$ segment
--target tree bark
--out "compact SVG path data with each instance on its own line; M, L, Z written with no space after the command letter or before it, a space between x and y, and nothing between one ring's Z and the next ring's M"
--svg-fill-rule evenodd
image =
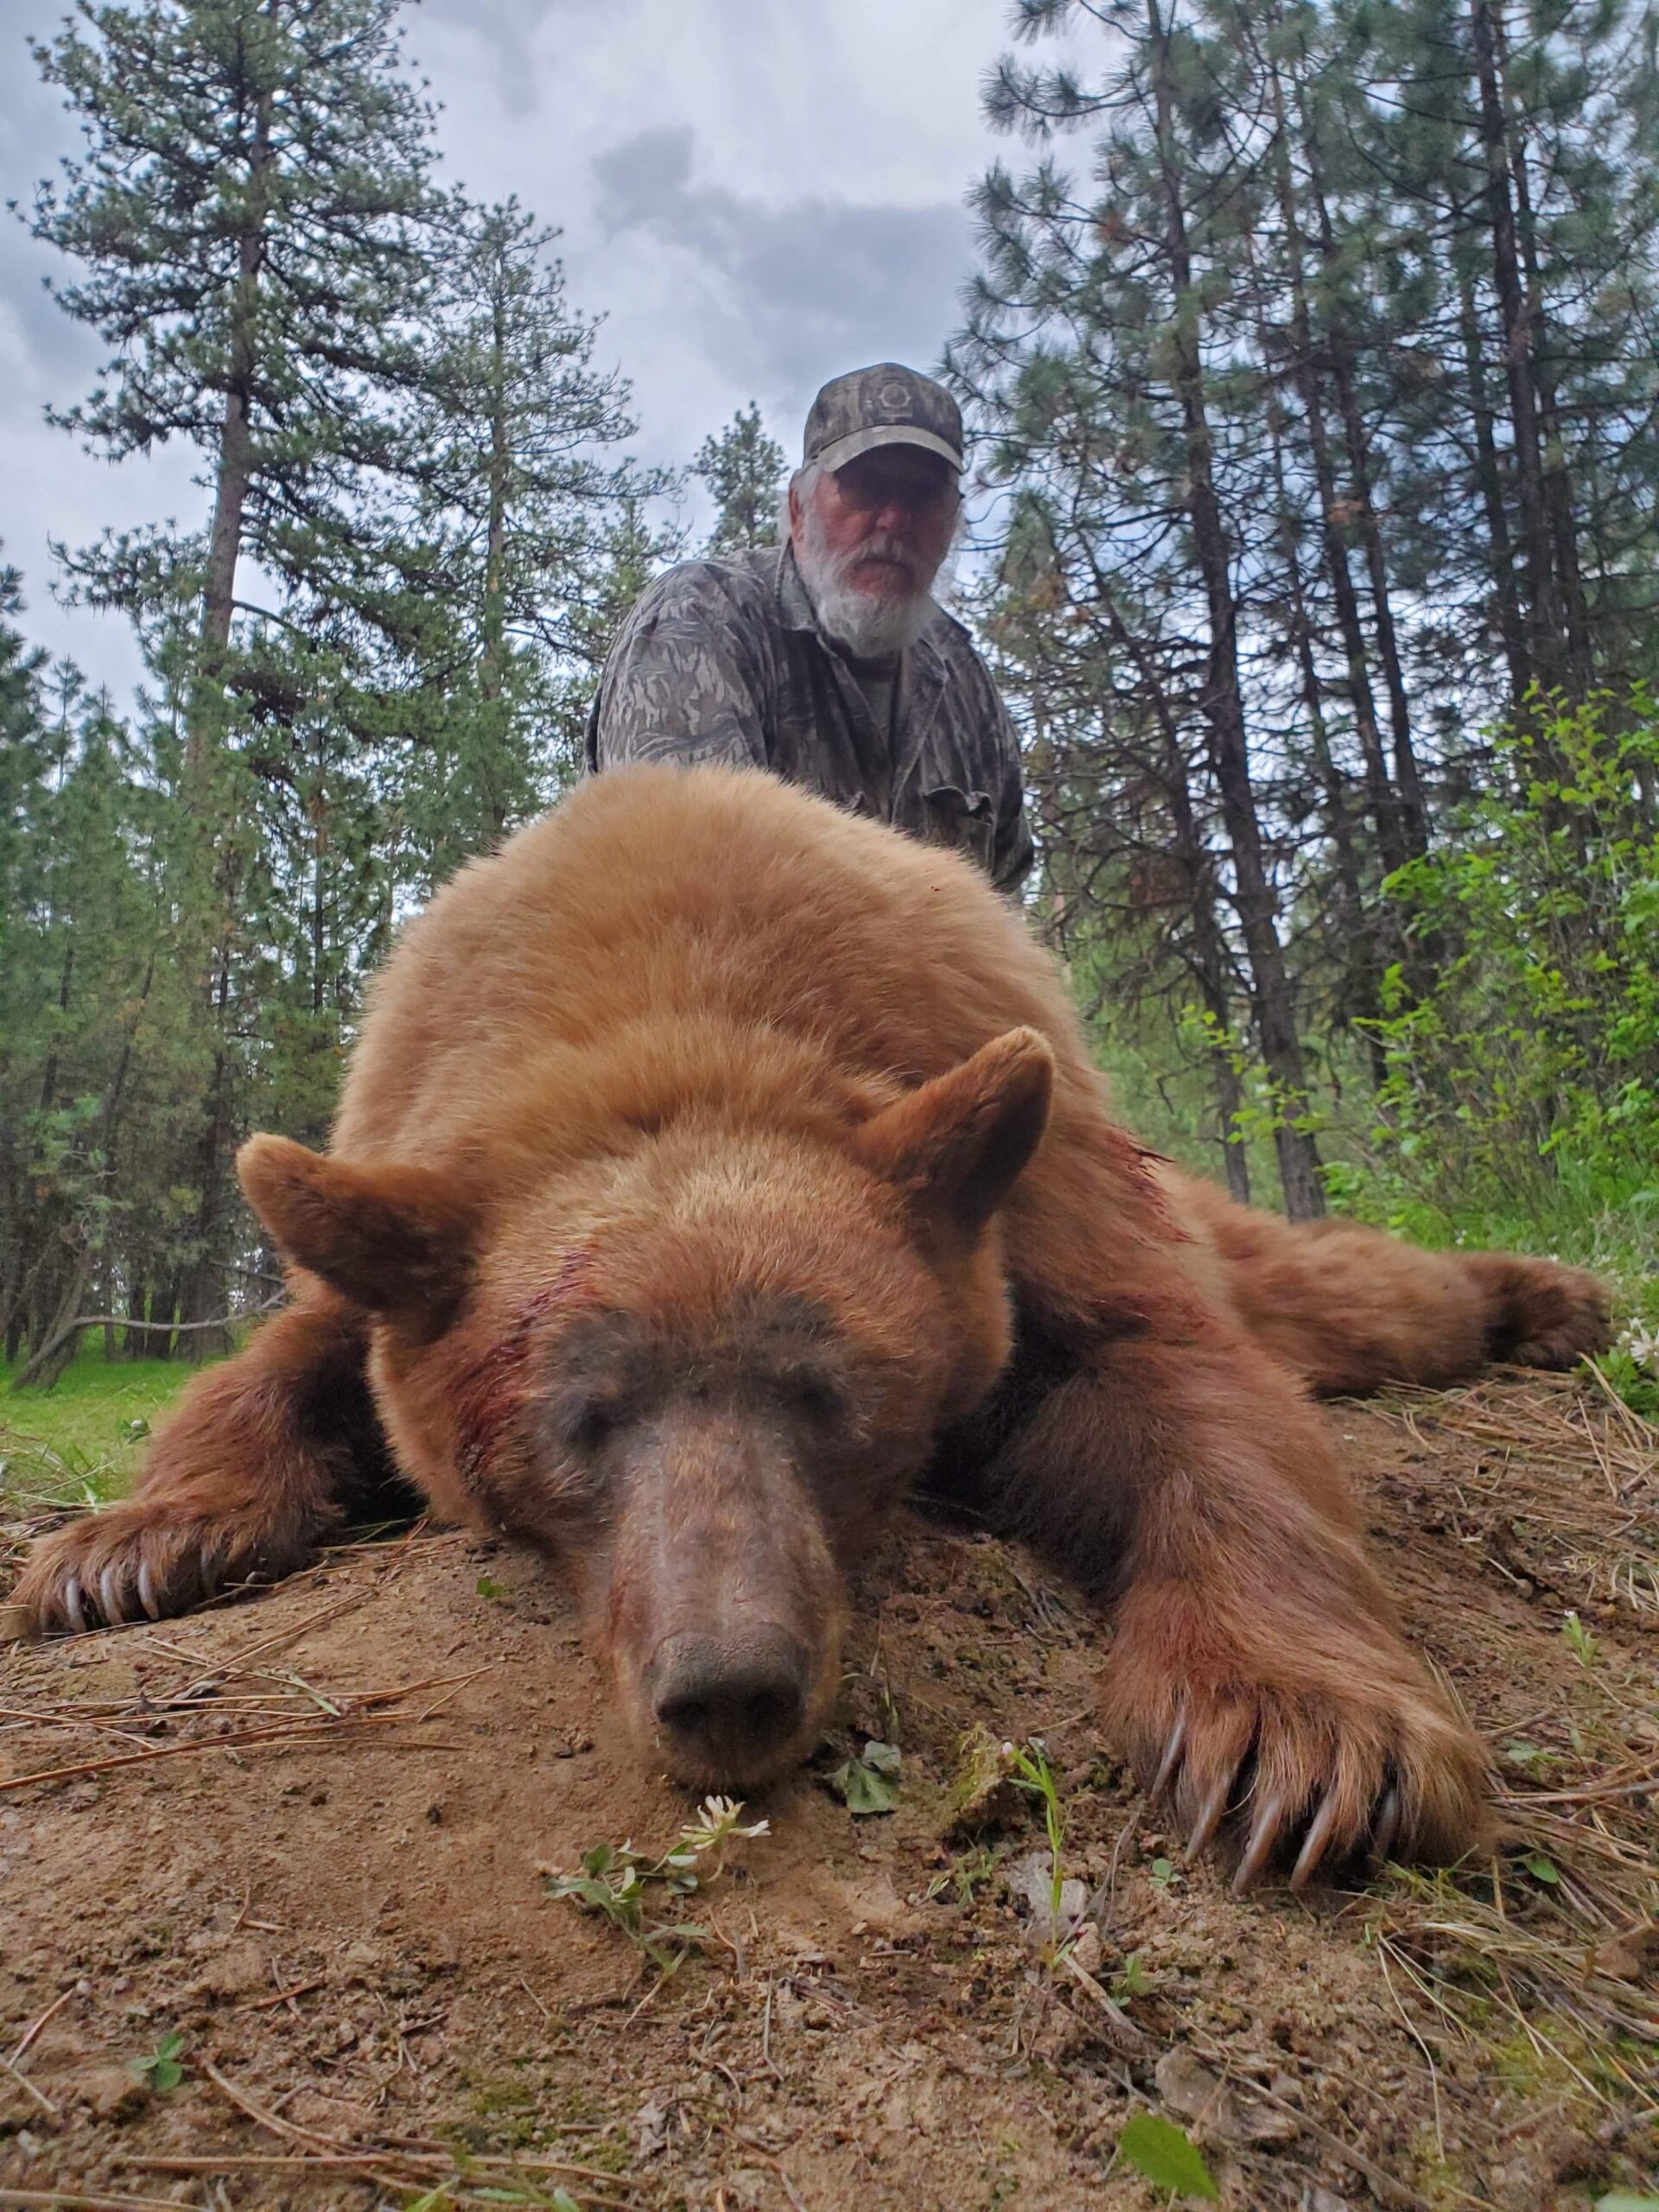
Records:
M1147 19L1154 57L1159 158L1166 213L1165 244L1173 289L1173 335L1187 466L1185 502L1206 601L1211 642L1204 709L1211 739L1212 763L1233 861L1238 913L1250 970L1258 1043L1275 1093L1274 1141L1287 1212L1294 1221L1321 1217L1325 1209L1318 1151L1306 1119L1308 1109L1306 1074L1255 800L1237 661L1236 617L1227 538L1213 476L1212 448L1198 345L1199 317L1174 143L1168 30L1157 0L1147 0Z
M1408 856L1421 856L1427 844L1427 806L1411 735L1409 707L1394 620L1385 554L1374 499L1370 446L1358 400L1353 343L1340 311L1332 314L1324 343L1336 389L1345 445L1355 523L1364 557L1372 603L1377 652L1389 698L1394 760L1393 790L1399 842ZM1325 188L1317 124L1302 104L1302 121L1314 208L1319 220L1321 260L1327 273L1335 270L1340 254Z
M1471 46L1478 81L1495 287L1501 315L1528 601L1529 656L1537 678L1548 690L1560 687L1567 673L1562 613L1559 604L1545 487L1531 317L1521 272L1507 118L1498 76L1497 31L1492 0L1471 0Z
M1460 328L1476 448L1475 478L1486 523L1489 546L1488 568L1491 580L1498 626L1509 673L1512 709L1518 709L1531 681L1531 670L1525 623L1516 587L1513 550L1491 406L1488 398L1478 313L1471 279L1460 273Z
M227 366L213 509L203 590L200 632L204 668L211 676L219 673L229 638L234 608L235 573L241 545L245 509L255 472L251 404L257 359L257 328L260 280L265 250L265 180L273 159L271 142L272 97L268 91L259 98L249 158L245 225L238 240L238 274L230 314L230 356Z
M1301 249L1300 219L1288 162L1288 118L1277 67L1268 72L1275 119L1274 158L1275 182L1285 236L1292 305L1293 378L1304 414L1320 510L1320 543L1344 648L1350 702L1363 767L1367 800L1385 873L1402 866L1408 856L1400 805L1389 778L1379 731L1358 601L1349 564L1348 548L1320 386L1319 343L1313 336ZM1308 127L1305 111L1300 117L1304 136Z

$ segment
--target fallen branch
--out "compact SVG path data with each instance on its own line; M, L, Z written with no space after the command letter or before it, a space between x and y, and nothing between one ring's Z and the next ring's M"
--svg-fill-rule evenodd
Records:
M195 1322L148 1322L116 1315L89 1315L74 1318L58 1329L15 1376L10 1388L16 1392L32 1387L38 1374L48 1369L67 1346L72 1345L82 1330L96 1326L118 1327L131 1332L180 1334L212 1330L225 1332L263 1317L280 1308L286 1301L285 1294L278 1294L250 1311Z
M200 2212L200 2208L178 2200L164 2200L102 2194L74 2193L54 2188L47 2191L0 2187L0 2207L44 2208L46 2212Z
M334 1725L307 1722L286 1728L236 1732L218 1737L201 1738L110 1758L33 1771L0 1780L0 1795L32 1783L70 1779L178 1756L276 1743L317 1744L330 1741L351 1729L415 1722L418 1715L393 1714L347 1717ZM412 1749L461 1750L465 1746L425 1739Z

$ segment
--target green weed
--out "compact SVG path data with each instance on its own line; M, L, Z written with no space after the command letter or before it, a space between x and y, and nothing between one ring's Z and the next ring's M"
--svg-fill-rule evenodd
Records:
M902 1755L893 1744L870 1739L861 1752L851 1756L827 1777L829 1786L844 1800L850 1813L856 1817L889 1813L897 1806Z
M741 1803L712 1795L704 1801L699 1821L683 1827L676 1845L657 1859L636 1851L631 1843L599 1845L583 1856L578 1875L541 1867L550 1897L569 1900L609 1920L663 1975L671 1974L709 1942L709 1930L693 1922L654 1920L647 1912L654 1894L681 1900L713 1882L722 1870L726 1852L734 1840L761 1837L770 1831L766 1821L741 1826Z
M181 2032L170 2031L161 2038L153 2052L148 2056L130 2062L130 2068L150 2090L164 2094L177 2088L184 2077L179 2055L184 2048L185 2039Z
M1569 1611L1564 1615L1562 1636L1581 1666L1588 1669L1595 1666L1600 1649L1600 1641L1586 1629L1576 1611Z
M1050 1857L1050 1917L1054 1934L1052 1957L1057 1961L1066 1947L1059 1939L1062 1899L1065 1882L1063 1856L1065 1832L1065 1816L1046 1750L1039 1739L1022 1747L1005 1743L1002 1750L1013 1783L1038 1801L1042 1809Z

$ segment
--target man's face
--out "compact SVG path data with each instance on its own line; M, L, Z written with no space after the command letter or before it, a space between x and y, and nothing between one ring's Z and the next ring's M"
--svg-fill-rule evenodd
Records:
M928 592L949 549L960 505L955 473L943 458L918 448L901 445L875 448L817 478L810 490L812 537L832 564L840 588L881 601L911 601ZM810 523L798 494L791 491L791 535L798 555Z

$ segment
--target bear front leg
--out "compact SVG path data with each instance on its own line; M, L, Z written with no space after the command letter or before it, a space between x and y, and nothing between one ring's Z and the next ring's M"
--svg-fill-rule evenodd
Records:
M1000 1452L993 1474L1013 1527L1117 1606L1103 1694L1107 1723L1151 1790L1169 1793L1195 1855L1221 1834L1237 1852L1237 1888L1276 1868L1298 1888L1319 1871L1395 1855L1447 1863L1479 1845L1487 1832L1485 1762L1478 1742L1402 1638L1389 1600L1363 1553L1352 1506L1319 1419L1290 1378L1224 1322L1186 1307L1143 1332L1100 1345L1039 1399Z
M364 1370L366 1347L364 1319L341 1300L320 1295L267 1321L245 1351L194 1381L156 1438L133 1497L67 1524L35 1545L10 1599L35 1633L80 1632L105 1624L181 1613L240 1583L273 1580L306 1563L352 1497L372 1484L386 1467Z

